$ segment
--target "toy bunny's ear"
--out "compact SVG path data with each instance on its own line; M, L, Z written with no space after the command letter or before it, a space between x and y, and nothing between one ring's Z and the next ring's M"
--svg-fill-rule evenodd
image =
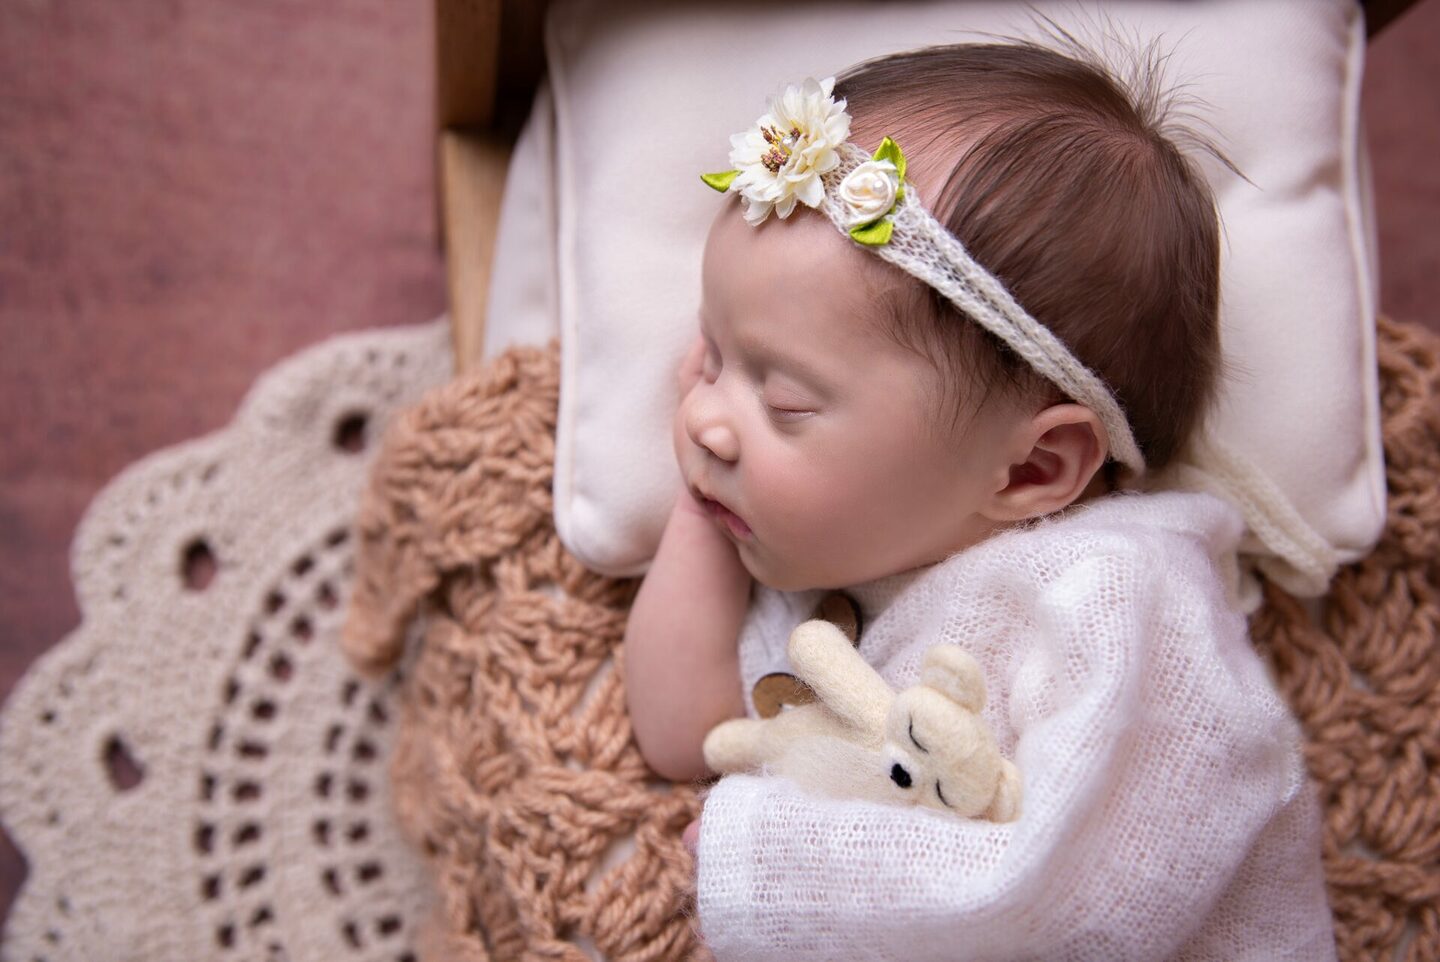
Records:
M977 714L984 708L986 697L983 673L978 663L968 652L954 644L942 644L929 649L925 654L921 672L921 684L935 689L950 698L969 711Z
M1001 770L1000 777L994 797L982 817L997 822L1010 822L1019 818L1021 805L1021 784L1019 770L1010 760L1000 759Z

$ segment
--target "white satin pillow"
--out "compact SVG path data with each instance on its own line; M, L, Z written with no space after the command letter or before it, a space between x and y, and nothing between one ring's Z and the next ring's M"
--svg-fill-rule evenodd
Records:
M698 172L725 167L729 135L750 125L783 83L831 75L864 58L930 44L980 40L975 32L1026 33L1025 7L1005 2L840 2L752 5L561 0L551 8L547 37L551 88L540 97L511 167L492 283L487 354L514 340L562 338L562 378L554 492L556 525L564 542L588 567L612 575L639 574L653 555L679 482L669 438L676 398L673 371L696 328L703 238L722 199L699 182ZM1367 553L1383 527L1385 495L1374 350L1375 279L1374 236L1358 110L1365 39L1361 12L1353 0L1136 0L1109 4L1108 16L1143 40L1160 35L1174 51L1169 76L1191 83L1226 151L1253 185L1200 158L1219 200L1223 225L1223 344L1230 371L1214 425L1218 436L1262 468L1347 562ZM1069 1L1033 4L1062 24L1093 23L1094 13Z

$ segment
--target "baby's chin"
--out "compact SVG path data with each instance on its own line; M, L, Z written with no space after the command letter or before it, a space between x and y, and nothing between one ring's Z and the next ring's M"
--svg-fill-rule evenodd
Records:
M841 588L853 583L836 580L835 576L791 566L762 563L743 547L739 551L740 560L754 581L773 590L787 592L796 592L810 590L831 590Z
M781 563L757 554L755 548L749 545L737 545L740 560L755 582L777 591L794 592L810 590L840 590L893 575L930 566L944 559L909 559L899 566L862 566L847 568L836 568L833 564L808 566L794 563Z
M737 552L742 564L756 583L778 591L800 591L811 587L792 570L762 562L747 545L737 544Z
M823 586L803 580L794 580L769 576L763 576L751 570L752 577L756 583L776 591L789 592L796 592L815 589Z

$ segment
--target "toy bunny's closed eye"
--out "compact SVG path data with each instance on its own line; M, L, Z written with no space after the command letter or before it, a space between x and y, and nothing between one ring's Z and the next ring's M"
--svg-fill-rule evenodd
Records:
M896 693L861 657L847 636L831 622L816 619L801 624L791 633L787 651L798 676L817 694L816 702L787 709L768 719L732 719L713 728L703 744L706 763L720 773L761 769L791 778L805 788L821 794L908 805L921 805L963 816L1007 822L1019 818L1021 794L1020 774L1012 762L1001 757L990 731L978 715L986 703L983 676L975 659L956 645L939 645L926 652L919 684Z

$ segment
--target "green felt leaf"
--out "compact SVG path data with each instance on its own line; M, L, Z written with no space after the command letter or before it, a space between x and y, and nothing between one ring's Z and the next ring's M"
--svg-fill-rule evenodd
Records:
M724 172L712 173L704 173L700 175L703 182L719 192L724 192L728 190L734 180L739 174L739 170L729 170Z
M896 168L899 177L903 182L906 172L906 160L900 147L894 140L886 136L873 155L873 160L889 160Z
M881 246L890 242L893 232L893 222L887 218L882 218L869 224L854 227L849 230L849 236L858 243L868 246Z

